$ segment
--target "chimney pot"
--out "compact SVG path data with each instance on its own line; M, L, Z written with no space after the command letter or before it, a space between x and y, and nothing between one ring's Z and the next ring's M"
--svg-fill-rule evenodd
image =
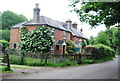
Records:
M75 21L72 25L73 28L77 29L77 25L78 25Z
M65 22L71 27L72 21L69 19Z
M81 27L80 32L83 32L83 29Z

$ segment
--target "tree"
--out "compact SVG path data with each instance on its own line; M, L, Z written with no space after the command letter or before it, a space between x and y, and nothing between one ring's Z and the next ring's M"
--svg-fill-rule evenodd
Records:
M0 30L0 36L2 36L1 39L7 40L9 43L10 39L10 30L6 29L8 30Z
M11 70L10 65L9 56L7 47L9 46L9 42L5 40L0 40L0 52L1 50L3 54L7 56L5 58L4 56L4 61L7 62L7 66L6 70L9 71Z
M50 47L53 45L54 41L51 34L51 30L47 27L43 26L41 26L34 30L28 32L26 28L26 26L25 28L24 26L19 29L21 30L20 33L21 33L20 38L19 49L22 50L26 51L27 52L37 53L41 53L50 51Z
M74 53L75 51L75 42L74 42L70 40L68 40L67 43L67 49L66 49L68 53Z
M120 6L120 2L80 2L80 0L70 0L73 2L71 3L73 4L69 5L73 7L75 12L77 13L79 17L81 22L85 22L90 24L91 25L91 29L92 28L101 24L105 24L107 29L111 28L109 27L113 25L119 26L120 24L120 16L119 12L120 14L120 8L119 10ZM79 8L77 8L77 5L80 5L81 3L81 7Z
M95 38L92 36L91 35L89 41L91 45L94 45L95 43Z
M116 51L117 51L117 50L119 46L119 42L118 35L119 37L118 32L119 32L118 29L119 28L114 27L112 28L111 28L105 31L100 32L96 38L95 36L95 40L96 44L101 44L99 43L109 46ZM120 33L119 33L119 34L120 34Z
M24 15L21 14L19 15L11 11L4 11L2 14L2 29L10 29L10 27L14 25L28 20L27 19Z

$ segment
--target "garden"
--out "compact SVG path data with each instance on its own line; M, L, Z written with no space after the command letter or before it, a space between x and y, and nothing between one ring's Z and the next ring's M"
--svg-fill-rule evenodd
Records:
M82 48L81 52L77 53L75 53L75 44L73 41L69 40L67 43L67 51L64 55L56 54L51 54L50 49L49 51L50 46L54 46L54 40L50 34L50 29L46 27L40 27L37 29L30 32L27 32L27 28L26 30L25 27L22 27L21 30L21 35L20 37L21 41L19 44L19 45L18 49L14 49L8 48L9 42L8 42L5 40L0 40L1 46L4 49L0 50L3 51L1 58L5 58L3 59L1 59L3 63L6 63L7 65L7 67L5 67L1 70L6 71L12 71L10 68L10 64L23 65L32 66L36 66L53 67L59 67L74 66L86 64L91 64L103 62L107 61L112 60L115 58L115 54L119 53L118 52L117 46L116 42L117 43L115 39L112 39L114 44L110 44L112 43L110 39L107 40L101 39L100 40L101 36L101 31L98 35L99 36L95 38L91 37L89 40L85 41L82 42ZM44 34L37 34L39 33L44 30L45 30ZM102 31L102 33L106 34L104 32L108 32L109 30L103 32ZM112 32L114 32L111 28L110 30ZM38 42L32 42L34 41L40 41ZM116 34L112 36L114 36L118 33L113 33ZM43 38L42 39L42 40L39 39ZM103 35L102 37L104 37ZM113 47L114 45L114 49ZM6 48L8 49L5 49Z

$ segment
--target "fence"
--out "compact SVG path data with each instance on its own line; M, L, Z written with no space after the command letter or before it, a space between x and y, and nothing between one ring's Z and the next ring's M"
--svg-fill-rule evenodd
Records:
M81 60L90 59L91 57L91 55L85 54L79 54L81 53L75 54L69 54L65 55L55 54L51 54L50 52L44 53L32 53L28 52L30 53L25 53L21 54L19 51L13 50L9 50L8 53L9 53L10 63L13 64L18 64L33 65L33 66L36 65L34 66L38 65L38 66L42 64L53 63L59 63L57 64L64 62L68 62L81 63Z

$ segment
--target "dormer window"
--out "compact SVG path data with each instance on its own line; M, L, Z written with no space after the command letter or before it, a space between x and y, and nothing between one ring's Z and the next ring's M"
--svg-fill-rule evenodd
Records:
M55 28L52 28L51 31L52 36L54 37Z
M64 31L63 35L63 39L66 39L66 31Z

